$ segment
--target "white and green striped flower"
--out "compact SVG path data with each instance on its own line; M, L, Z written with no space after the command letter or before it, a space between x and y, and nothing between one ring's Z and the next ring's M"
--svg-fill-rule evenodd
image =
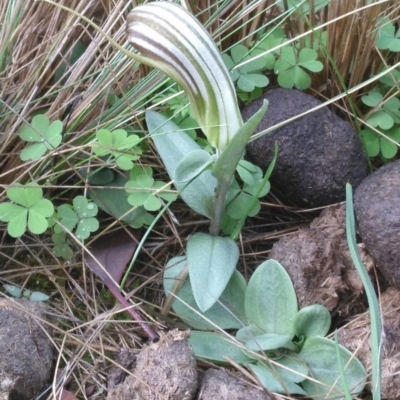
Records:
M137 59L145 64L159 69L178 83L184 90L188 96L199 124L211 145L222 151L243 124L238 106L234 87L227 70L217 48L211 37L195 17L178 5L170 2L156 2L136 7L128 16L128 39L138 51Z

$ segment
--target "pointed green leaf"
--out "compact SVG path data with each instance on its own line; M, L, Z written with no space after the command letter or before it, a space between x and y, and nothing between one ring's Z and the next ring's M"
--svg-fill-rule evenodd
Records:
M150 134L153 140L158 152L162 159L168 173L171 179L175 179L175 171L177 166L187 153L197 150L201 150L201 147L174 123L164 116L149 110L146 114L146 120ZM214 197L214 191L217 185L217 180L211 175L211 171L206 170L189 183L175 182L175 187L180 193L181 198L196 212L207 217L211 218L211 204Z
M250 137L254 132L264 116L267 110L268 105L268 101L264 100L262 107L247 121L242 126L216 161L213 168L212 173L217 179L228 179L230 180L234 173Z
M175 179L177 182L181 182L185 183L190 181L195 178L199 175L214 161L215 157L213 157L207 152L203 150L196 150L184 156L178 164L175 170Z
M201 311L205 312L215 304L221 295L235 270L237 262L239 258L239 250L237 244L231 239L227 237L220 237L202 233L196 233L189 238L187 245L187 257L188 267L192 290L197 304Z

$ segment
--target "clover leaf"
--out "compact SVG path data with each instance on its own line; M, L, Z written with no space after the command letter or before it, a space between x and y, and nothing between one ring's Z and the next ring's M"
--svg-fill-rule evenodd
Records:
M124 129L119 129L112 131L105 129L100 129L96 134L96 140L92 145L94 154L101 157L109 155L116 162L117 166L123 170L128 170L132 169L134 165L132 161L138 160L142 152L141 148L138 146L141 140L137 135L129 135Z
M55 245L53 248L53 253L58 257L60 257L66 260L70 260L71 259L73 255L73 251L70 245L71 244L67 237L66 232L62 232L58 233L54 233L52 236L52 240Z
M170 186L161 181L155 181L152 176L153 170L149 167L140 168L142 167L135 166L130 173L130 180L126 183L125 187L128 194L128 202L133 206L143 206L148 211L156 211L160 209L162 205L161 199L168 201L174 201L178 195L170 190Z
M397 154L398 150L398 145L389 140L385 137L374 131L370 129L365 129L360 132L361 137L363 141L366 151L369 157L374 157L381 153L384 158L389 159L393 158ZM384 134L395 142L399 144L400 142L400 128L395 127L384 131Z
M245 46L238 44L231 49L230 56L226 54L223 55L223 59L227 68L230 72L231 77L234 82L236 81L237 87L242 91L247 92L251 92L256 88L261 88L267 86L269 83L269 79L264 75L259 72L267 68L267 59L263 57L253 60L238 68L233 68L238 64L251 59L261 53L262 53L262 49L256 49L250 52Z
M99 227L99 222L95 217L98 212L98 208L96 204L88 200L83 196L78 196L73 199L73 206L66 204L59 206L57 210L57 214L60 224L54 227L54 233L60 233L64 232L64 228L72 232L74 231L77 238L81 240L87 239L90 236L91 232L95 232ZM55 240L60 240L56 236Z
M366 122L374 127L379 127L384 130L391 129L395 123L400 123L400 100L394 96L386 101L383 101L383 96L380 92L376 90L372 90L366 95L361 97L362 103L370 107L378 109L372 113L368 118Z
M51 123L46 115L40 114L34 117L31 124L24 125L19 132L19 137L23 140L34 143L24 148L20 155L21 161L34 160L41 158L47 151L57 148L60 144L62 140L62 134L63 126L61 121L57 120Z
M397 29L396 33L395 25L390 22L389 18L383 18L381 26L378 33L378 37L376 43L377 48L381 50L389 50L393 52L400 52L400 29Z
M35 234L40 234L46 231L49 225L48 218L52 216L54 212L54 207L51 201L43 198L43 189L35 183L31 183L24 187L21 184L17 183L6 191L7 197L12 201L0 204L0 221L7 222L7 231L9 235L16 238L21 236L25 233L26 229Z
M278 75L278 82L281 87L286 88L292 88L293 86L300 90L307 89L311 84L311 78L305 70L308 70L312 72L320 72L323 68L322 63L316 60L317 58L317 53L315 50L308 48L302 48L299 53L295 48L289 46L281 48L280 59L276 61L274 68L275 73Z

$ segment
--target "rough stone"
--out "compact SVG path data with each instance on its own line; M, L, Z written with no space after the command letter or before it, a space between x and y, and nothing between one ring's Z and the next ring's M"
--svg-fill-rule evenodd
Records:
M400 159L379 169L364 180L355 192L354 201L354 206L360 234L369 252L375 260L378 267L390 285L394 285L400 288Z
M345 200L345 186L348 181L356 188L368 174L368 164L361 142L350 125L327 108L323 107L277 129L273 132L250 143L247 147L247 157L264 170L269 166L274 154L274 143L278 142L279 150L277 162L271 177L272 187L279 190L289 201L299 206L308 207L315 207L328 205ZM298 90L278 88L269 91L264 97L270 102L267 113L257 130L259 132L309 110L321 104L319 100ZM261 106L263 98L259 98L244 108L242 112L245 121L252 116Z

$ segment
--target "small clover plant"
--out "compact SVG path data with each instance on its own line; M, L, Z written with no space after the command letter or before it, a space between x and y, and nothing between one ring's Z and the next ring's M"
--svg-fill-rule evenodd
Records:
M177 198L177 194L170 190L170 185L169 185L161 181L156 181L152 176L153 170L149 167L142 168L138 166L136 166L130 170L130 180L126 183L125 187L128 194L128 203L135 207L143 206L148 211L156 211L160 209L162 205L162 199L168 202L173 201Z
M378 132L369 128L364 129L359 133L362 139L367 153L369 157L374 157L380 154L386 159L391 159L397 154L400 141L400 99L396 97L391 97L386 102L381 92L377 90L371 90L369 93L361 98L362 102L367 106L373 109L370 113L366 121L370 125L378 130Z
M33 143L22 150L20 157L22 161L33 160L39 159L41 157L47 152L56 148L59 146L62 140L62 134L63 126L61 121L57 120L50 123L49 118L45 115L40 114L33 117L31 124L24 125L20 130L19 135L22 140Z
M188 260L184 257L176 257L168 262L164 274L164 288L166 296L173 296L172 308L182 320L197 331L192 332L189 341L197 357L218 363L227 363L225 357L229 356L234 361L252 370L266 389L275 392L285 394L289 393L308 396L314 399L333 399L344 395L337 354L339 354L344 365L347 382L353 395L357 395L363 390L366 380L366 372L360 361L342 346L325 337L331 327L331 316L326 308L318 304L307 306L299 310L294 288L289 276L285 270L277 261L269 260L263 263L256 269L247 285L242 275L237 270L232 276L218 302L204 313L198 308L188 277L177 290L175 283L182 278L182 273L187 267ZM215 331L222 329L237 329L236 338L228 338L226 334L206 332L211 329Z
M262 88L266 87L269 83L269 78L260 72L264 71L267 67L267 59L263 57L251 61L239 68L233 68L238 64L245 61L250 60L262 52L261 48L250 51L244 45L238 44L233 47L230 51L230 55L224 53L222 56L226 66L230 72L231 77L233 82L235 82L239 91L248 93L253 92L258 88L256 94L260 93Z
M34 234L40 234L45 232L49 225L49 218L54 214L54 207L51 201L43 198L43 189L35 183L31 183L25 186L17 183L6 190L7 196L11 202L5 202L0 204L0 221L8 223L7 228L9 235L16 238L22 236L27 229Z
M368 126L360 131L360 136L363 142L366 152L369 157L375 157L381 155L384 161L392 159L397 155L400 142L400 100L398 96L393 96L393 89L398 83L400 79L400 73L397 69L390 74L386 74L379 79L380 85L363 96L361 98L362 103L371 109L367 111L366 123L376 129L372 129ZM394 52L400 52L400 30L396 30L395 26L391 23L389 19L385 18L379 22L379 27L376 42L377 48L381 50L388 50Z
M73 199L73 207L65 203L57 208L57 217L59 224L54 225L54 232L57 234L61 234L64 232L64 228L71 232L75 233L76 237L80 240L87 239L91 233L97 231L99 227L99 221L95 218L98 212L98 206L93 202L89 201L83 196L78 196ZM56 241L61 240L61 237L57 237Z
M304 48L299 51L294 47L290 46L286 46L281 49L279 56L280 57L274 65L274 71L278 76L278 82L281 87L286 88L291 88L295 87L300 90L307 89L311 84L311 78L307 71L314 72L318 72L322 71L323 67L322 63L317 60L318 55L316 51L310 48Z
M143 152L139 146L141 140L136 134L129 135L124 129L119 129L112 131L105 129L101 129L96 132L96 140L92 145L94 154L100 157L109 156L117 165L121 170L131 170L134 166L133 161L138 160Z

